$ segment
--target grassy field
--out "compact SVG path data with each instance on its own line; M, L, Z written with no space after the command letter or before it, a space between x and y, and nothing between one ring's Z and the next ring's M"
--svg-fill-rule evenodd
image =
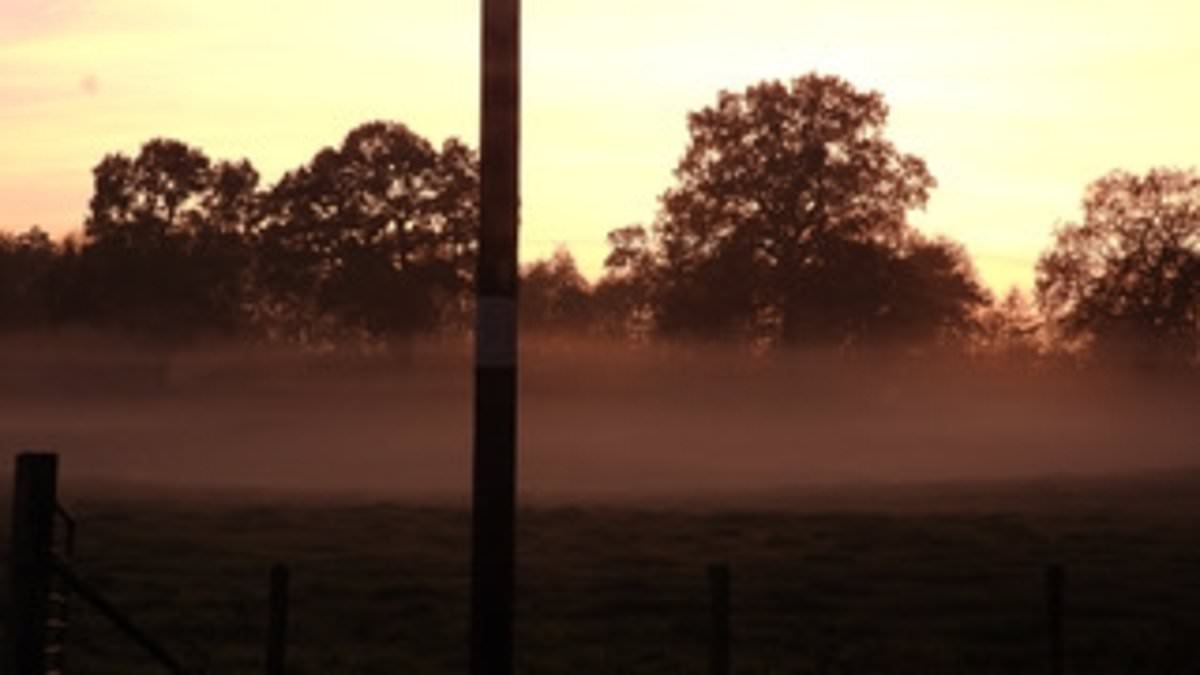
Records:
M1067 569L1068 670L1075 673L1194 673L1200 662L1200 478L1186 474L1177 476L852 489L734 499L719 507L685 503L586 507L548 506L526 510L520 520L519 673L704 673L708 616L705 565L726 560L733 567L734 661L737 673L1047 673L1044 563L1059 560ZM468 515L462 508L328 500L307 502L258 496L107 496L81 489L68 503L81 522L78 569L154 633L210 673L261 673L268 567L285 560L293 569L292 673L465 673ZM96 614L78 605L69 654L72 673L158 673Z
M1044 566L1052 560L1066 565L1068 657L1072 673L1197 673L1200 657L1200 472L1168 473L1163 467L1200 466L1200 381L1179 375L1041 369L1031 364L797 353L764 358L726 349L631 349L551 342L524 346L521 381L520 482L528 508L520 517L518 668L524 674L669 675L704 672L708 635L707 564L722 560L733 567L734 670L747 675L806 673L1047 673ZM268 568L279 560L293 566L292 673L465 673L470 458L471 370L465 345L420 345L379 354L307 354L231 346L163 355L105 341L0 343L0 486L16 451L49 448L62 456L62 497L81 522L77 568L119 605L209 673L261 673ZM94 613L79 607L70 643L71 672L121 675L158 672Z

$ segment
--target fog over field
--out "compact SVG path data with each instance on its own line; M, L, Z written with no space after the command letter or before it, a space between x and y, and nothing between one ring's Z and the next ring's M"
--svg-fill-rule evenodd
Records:
M838 357L814 353L756 356L732 349L639 347L531 339L522 352L519 482L525 495L551 500L634 498L723 498L731 495L778 494L833 486L1122 473L1200 467L1200 385L1170 373L1088 372L951 358ZM465 500L470 477L472 365L466 342L415 345L372 355L344 352L315 355L276 349L225 346L180 350L167 356L110 340L29 339L7 341L0 353L0 448L7 473L16 451L43 448L63 455L63 481L149 488L225 489L350 494L399 500Z

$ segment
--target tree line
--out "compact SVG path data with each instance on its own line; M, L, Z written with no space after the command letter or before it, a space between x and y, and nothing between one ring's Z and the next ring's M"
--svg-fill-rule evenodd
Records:
M764 81L739 92L720 91L715 103L687 115L690 140L652 222L612 230L602 278L586 281L566 250L524 267L520 294L522 324L533 330L636 340L733 341L762 348L818 345L838 349L935 346L1034 354L1051 350L1105 358L1120 354L1195 365L1200 334L1200 178L1194 170L1162 168L1140 175L1116 170L1085 187L1083 222L1061 224L1038 262L1034 295L994 297L981 284L967 251L954 240L925 237L908 223L908 213L924 206L937 183L920 157L900 151L885 135L888 107L879 92L859 90L839 77L812 73L784 82ZM476 152L455 138L436 147L398 122L369 122L267 187L249 161L216 161L177 139L151 139L134 158L112 153L98 164L83 233L55 243L41 230L0 235L0 330L17 331L84 325L168 343L215 337L315 343L352 339L383 340L470 330L479 208L479 161Z

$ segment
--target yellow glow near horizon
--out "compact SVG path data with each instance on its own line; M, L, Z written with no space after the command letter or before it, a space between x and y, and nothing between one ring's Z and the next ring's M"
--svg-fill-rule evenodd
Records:
M1140 171L1156 165L1192 166L1200 157L1200 135L1191 131L1200 110L1193 69L1200 56L1192 28L1200 23L1200 6L1191 3L1083 1L964 3L953 0L806 2L791 0L682 0L586 2L579 0L524 0L523 258L531 259L566 244L591 276L600 270L607 230L635 222L649 223L686 143L685 113L713 102L717 91L818 70L882 92L893 110L888 133L900 149L924 157L939 183L926 211L912 215L920 229L963 241L992 288L1031 284L1033 264L1057 221L1075 219L1085 184L1116 167ZM91 192L90 169L106 152L133 152L151 136L172 136L198 146L214 158L249 158L269 183L369 118L401 121L436 143L453 134L476 146L478 115L478 0L425 3L412 0L294 0L285 5L257 0L0 0L0 227L15 229L38 224L57 234L79 227Z

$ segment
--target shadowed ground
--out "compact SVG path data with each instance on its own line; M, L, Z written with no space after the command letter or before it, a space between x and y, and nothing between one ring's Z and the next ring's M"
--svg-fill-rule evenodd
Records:
M1200 475L1195 471L1197 386L1179 378L1038 371L1018 364L989 369L956 361L832 360L807 354L769 360L719 351L598 351L592 346L544 343L527 348L522 383L522 485L529 507L520 517L519 671L530 673L703 673L707 622L706 564L722 559L734 567L734 669L740 673L1044 673L1048 654L1042 566L1053 559L1067 565L1068 651L1073 673L1192 673L1199 664L1193 638L1200 630ZM185 654L206 654L210 673L260 672L269 564L286 560L294 569L291 673L456 673L465 671L469 372L465 346L419 346L386 356L306 356L227 349L178 353L168 358L117 345L33 346L5 350L0 435L5 471L20 448L48 448L63 454L63 500L81 521L78 567L113 599ZM93 614L80 610L71 637L72 670L88 673L156 672Z
M708 614L704 567L711 560L729 561L734 577L735 672L743 673L984 673L1045 672L1047 650L1042 565L1052 559L1067 565L1067 633L1071 671L1093 673L1192 673L1200 661L1193 637L1200 628L1200 526L1200 477L1145 477L1137 480L914 488L806 495L771 508L734 502L721 509L628 507L544 508L522 513L520 538L519 671L537 673L704 673ZM268 566L286 560L293 568L292 673L461 673L465 664L467 513L459 509L329 500L322 502L202 495L165 500L161 495L85 495L67 500L83 524L77 563L104 591L185 655L206 653L210 672L260 673ZM157 673L94 614L81 609L71 636L73 670L89 673Z

